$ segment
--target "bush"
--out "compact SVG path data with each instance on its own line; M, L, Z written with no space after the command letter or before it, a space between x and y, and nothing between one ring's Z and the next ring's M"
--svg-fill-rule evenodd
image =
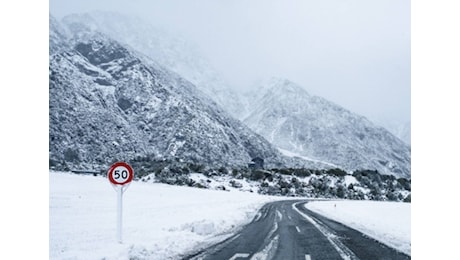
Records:
M231 187L238 188L242 188L243 185L240 183L234 180L231 180L230 183Z
M337 189L337 193L336 193L339 198L344 198L345 196L345 188L341 185L339 185Z
M249 179L252 180L261 180L265 178L265 174L264 172L259 170L256 170L251 173L253 174L251 174Z
M296 176L301 177L306 177L311 175L311 174L310 170L303 168L299 168L301 169L296 169L293 174Z
M200 183L196 183L192 186L198 188L206 189L207 187Z
M347 174L344 170L337 168L333 169L330 169L326 171L327 174L336 176L341 177L346 176Z
M408 191L411 191L411 185L410 180L409 180L405 178L400 178L397 180L398 182L403 188L404 189Z
M396 201L398 200L398 196L393 192L389 192L391 191L387 192L386 196L388 200L392 201Z
M409 202L410 204L411 200L411 194L410 194L402 201L407 202Z
M291 179L291 182L292 184L296 189L301 187L301 185L300 181L296 178L295 177Z
M220 174L224 174L227 175L229 173L227 169L224 167L220 167L218 170L218 171Z
M205 166L200 164L199 164L192 163L188 164L188 169L189 167L190 171L197 173L201 173L205 170Z
M278 172L283 175L290 175L292 174L294 170L291 168L282 168L284 169L279 169Z

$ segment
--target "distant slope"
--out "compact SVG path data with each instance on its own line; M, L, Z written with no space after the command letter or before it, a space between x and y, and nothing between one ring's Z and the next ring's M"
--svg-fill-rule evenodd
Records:
M410 121L404 122L394 121L384 120L386 121L380 120L375 121L375 122L385 128L397 137L406 143L406 144L411 145L411 123Z
M410 147L383 128L378 127L365 118L351 112L320 97L310 95L301 87L292 82L282 79L273 79L252 96L252 106L250 115L243 120L252 129L263 136L277 147L295 154L320 161L324 161L348 170L365 169L375 169L384 174L391 174L403 177L410 177Z

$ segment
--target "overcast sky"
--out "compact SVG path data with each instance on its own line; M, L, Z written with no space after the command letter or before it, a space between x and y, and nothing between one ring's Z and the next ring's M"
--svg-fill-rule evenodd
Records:
M180 34L197 44L206 57L222 74L227 81L237 88L246 88L258 80L274 76L287 78L299 84L312 94L321 96L355 112L373 119L386 120L409 121L411 112L410 49L410 0L285 0L281 1L259 0L169 0L165 1L143 0L131 0L127 1L115 0L50 0L50 13L59 17L71 13L77 13L98 10L105 10L138 15L151 22L156 26Z

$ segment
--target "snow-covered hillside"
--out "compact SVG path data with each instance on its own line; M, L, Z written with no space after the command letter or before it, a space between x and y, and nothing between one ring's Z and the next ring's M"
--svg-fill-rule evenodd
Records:
M54 21L50 26L51 37L50 47L49 82L50 93L50 164L58 169L71 168L102 169L115 160L131 160L135 158L146 158L150 160L161 158L175 159L190 162L218 165L234 164L245 165L254 157L261 156L274 165L283 164L289 159L284 157L270 143L237 120L233 118L207 96L197 89L193 84L141 54L84 24L72 23L66 28L67 34L59 34L63 30Z
M272 197L234 190L228 191L219 191L134 181L125 192L123 198L123 244L118 244L116 234L116 218L117 202L116 193L107 178L99 176L87 176L51 171L49 175L49 233L50 259L153 259L177 259L189 252L226 238L244 224L252 220L263 203L281 199L283 197ZM337 202L337 210L347 216L355 212L363 212L360 223L384 222L386 230L378 229L371 225L366 227L386 244L402 231L407 233L407 227L405 222L394 221L394 219L408 219L407 204L399 203L404 210L392 206L388 203L376 203L392 218L384 218L370 214L369 204L350 201L346 208L342 202ZM410 244L410 236L404 236L409 239L406 243Z
M235 94L199 53L190 44L148 24L139 19L114 13L97 12L64 17L62 25L50 16L50 162L62 169L75 165L99 169L108 165L111 156L126 160L137 157L177 159L201 163L246 165L253 157L261 157L273 166L299 165L315 168L327 168L336 167L351 171L363 169L376 169L382 174L393 174L399 177L410 177L410 148L387 131L374 125L368 120L319 97L311 96L300 87L286 80L273 80L255 92L241 97ZM228 113L238 116L246 115L243 125ZM282 149L284 155L289 154L294 156L283 156L275 147Z
M286 79L273 78L251 96L251 112L243 121L252 129L263 136L273 144L285 151L313 160L326 162L347 170L368 169L377 170L382 174L392 174L399 177L410 177L410 147L385 129L377 126L364 117L353 113L323 98L311 95L302 87Z
M63 18L63 23L70 26L83 24L95 31L99 31L109 36L119 42L125 44L146 55L168 69L178 74L192 83L199 89L205 93L228 112L235 116L237 113L241 113L243 107L238 95L223 78L220 74L209 62L200 51L199 47L177 35L171 33L155 26L138 17L112 12L95 11L87 13L69 15Z

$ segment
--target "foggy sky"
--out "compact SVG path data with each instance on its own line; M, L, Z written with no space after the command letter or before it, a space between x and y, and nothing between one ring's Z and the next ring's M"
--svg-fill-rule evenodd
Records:
M182 35L199 46L206 57L233 87L240 89L244 89L252 85L258 80L274 76L287 78L301 85L311 94L321 96L357 113L373 119L389 121L410 121L411 108L410 69L410 0L285 0L281 1L257 0L167 0L163 1L143 0L122 1L118 0L50 0L50 13L60 18L65 14L102 10L139 15L156 26Z

